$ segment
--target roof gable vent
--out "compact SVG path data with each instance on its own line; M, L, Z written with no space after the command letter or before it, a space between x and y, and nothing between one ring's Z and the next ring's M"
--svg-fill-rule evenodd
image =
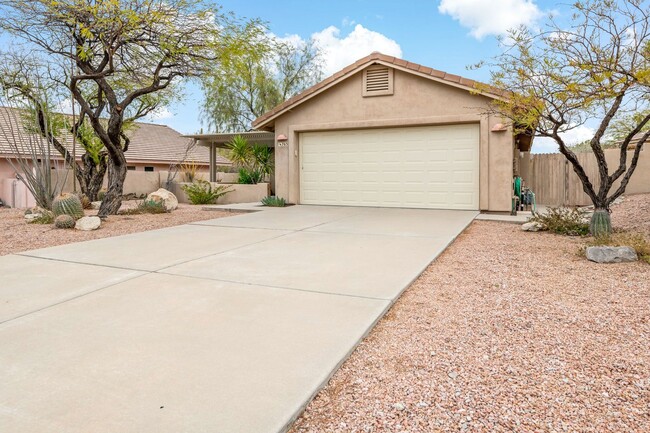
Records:
M363 88L362 95L366 97L372 96L393 95L393 69L383 65L374 65L367 68L363 72Z

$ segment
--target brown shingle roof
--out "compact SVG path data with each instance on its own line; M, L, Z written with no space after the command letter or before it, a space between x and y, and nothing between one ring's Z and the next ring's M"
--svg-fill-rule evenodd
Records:
M349 76L374 63L380 63L423 76L445 83L477 92L492 98L506 97L506 93L497 89L487 92L481 89L489 88L485 84L424 66L377 52L376 51L348 66L329 77L275 107L252 122L253 128L258 129L266 127L269 122L286 111L314 96L342 79Z
M165 125L136 122L133 128L126 133L131 139L129 148L125 154L128 163L143 162L169 164L176 162L182 157L188 144L192 139L183 136L178 132ZM39 135L26 132L22 123L22 116L18 110L7 107L0 107L0 155L7 156L15 154L15 147L12 143L20 145L23 153L29 153L30 144L38 140L43 140ZM192 160L205 165L209 164L209 151L207 147L196 145L189 153L188 160ZM63 139L65 145L70 151L72 148L72 137L67 133ZM217 155L217 165L230 165L231 161L221 156ZM84 149L77 143L76 152L78 159L84 153ZM53 157L59 157L55 149L52 150Z

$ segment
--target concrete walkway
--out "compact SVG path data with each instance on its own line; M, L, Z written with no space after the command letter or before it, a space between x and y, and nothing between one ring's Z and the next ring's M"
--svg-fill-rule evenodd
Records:
M37 250L0 258L0 432L78 433L177 433L282 432L410 282L473 220L476 212L293 206L152 231Z

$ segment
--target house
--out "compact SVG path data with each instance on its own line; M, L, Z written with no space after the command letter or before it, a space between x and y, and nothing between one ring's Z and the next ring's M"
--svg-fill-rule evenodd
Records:
M489 103L495 99L505 97L502 92L480 91L474 81L375 52L272 109L253 122L254 129L275 132L275 193L293 203L309 204L479 210L486 211L511 211L513 170L520 151L529 151L531 136L516 135L504 120L488 113Z
M185 137L173 129L165 125L138 122L127 132L130 139L129 148L125 154L129 172L161 172L170 170L170 166L179 162L184 156L192 139ZM15 195L24 196L26 192L22 186L16 183L16 172L8 159L15 159L16 145L21 146L22 152L28 155L30 144L37 140L42 140L38 135L27 132L22 123L22 117L16 109L5 107L0 107L0 201L11 204L16 203ZM197 170L207 173L210 163L210 153L208 147L193 145L187 154L186 161L193 161L197 166ZM52 168L64 168L62 159L56 150L52 148L51 158L56 162ZM215 166L232 166L231 161L215 153ZM76 151L77 161L83 156L84 150L77 142ZM135 191L141 193L141 188L130 181L127 173L127 185L133 186ZM68 149L72 149L72 138L68 135L64 140ZM16 193L16 187L22 190ZM22 198L18 202L26 203Z

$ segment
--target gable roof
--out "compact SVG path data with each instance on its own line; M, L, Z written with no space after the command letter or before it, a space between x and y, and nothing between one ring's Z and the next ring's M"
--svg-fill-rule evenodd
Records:
M280 104L253 121L252 125L254 129L262 129L269 126L270 122L276 118L338 83L346 79L373 64L380 64L442 83L466 90L476 92L484 96L494 99L501 99L505 97L506 93L482 83L456 75L441 71L378 52L374 52L348 66L329 77Z
M177 131L165 125L136 122L133 128L126 133L130 139L129 148L125 154L128 163L153 163L170 164L178 162L182 158L191 139L184 136ZM35 142L44 140L40 135L28 132L24 129L23 121L20 110L8 107L0 107L0 157L8 157L16 154L16 144L24 154L30 154L30 148ZM203 165L209 165L209 149L204 146L195 145L190 151L187 159ZM61 138L65 147L71 152L73 142L70 134L66 134ZM232 165L231 161L219 155L217 155L217 165ZM77 142L76 147L76 154L78 159L84 154L84 148ZM58 158L59 154L53 149L53 157Z

